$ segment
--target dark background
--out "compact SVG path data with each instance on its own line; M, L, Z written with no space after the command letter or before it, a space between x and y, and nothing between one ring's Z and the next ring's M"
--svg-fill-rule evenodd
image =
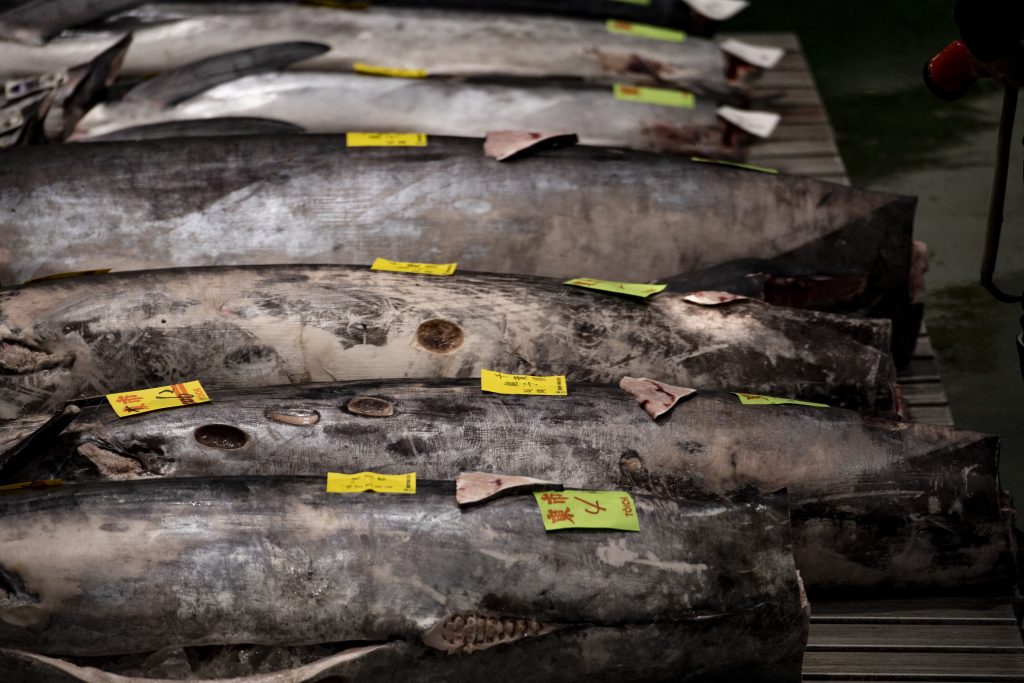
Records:
M952 0L874 0L853 3L753 0L751 6L728 24L728 31L794 31L799 35L836 131L841 154L855 185L918 196L915 236L929 243L931 258L927 279L926 322L938 355L955 422L960 427L1003 434L1002 483L1024 501L1024 391L1015 348L1020 306L997 303L976 284L982 248L1001 91L992 82L980 83L960 102L947 103L933 97L921 83L923 62L959 34L952 20ZM1019 113L1016 120L1003 234L996 279L1006 291L1019 292L1024 286L1024 180L1022 176L1024 117Z

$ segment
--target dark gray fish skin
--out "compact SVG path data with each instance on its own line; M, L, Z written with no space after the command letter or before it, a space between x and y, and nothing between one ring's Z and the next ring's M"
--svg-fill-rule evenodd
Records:
M373 0L372 4L382 6L397 6L511 12L523 12L537 14L557 14L602 20L610 18L639 22L667 27L688 29L702 35L706 33L710 23L694 15L686 4L678 0L652 0L647 6L612 0Z
M201 137L217 137L229 135L273 135L298 134L303 132L302 127L282 121L249 117L177 121L127 128L94 139L91 141L118 141L131 140L136 141L166 138Z
M464 513L457 508L453 483L419 481L416 495L326 494L324 476L311 477L178 479L78 485L0 497L0 563L5 581L0 598L0 646L45 654L88 655L126 654L186 645L285 644L404 640L418 646L430 629L460 614L535 622L526 637L486 635L477 645L506 641L508 651L561 625L571 632L553 641L576 674L605 672L604 652L584 649L587 627L605 627L646 636L653 626L691 638L710 635L699 622L708 621L716 637L756 656L753 660L709 659L699 650L645 663L658 680L708 671L716 674L784 661L788 674L772 677L794 681L792 663L806 638L807 623L789 542L788 514L784 496L740 502L688 502L642 495L634 496L641 532L546 533L533 496L509 497ZM748 634L739 629L755 613L768 627ZM635 651L625 638L610 661L618 663ZM463 656L475 674L480 674L471 649ZM767 648L781 637L786 649ZM675 668L683 661L693 664L689 671Z
M568 286L551 279L461 272L445 277L372 271L366 266L247 266L139 271L36 283L0 291L0 419L55 409L66 400L200 378L207 391L279 383L405 377L473 377L485 369L540 375L566 375L570 381L617 382L624 374L652 377L680 386L729 389L819 401L882 413L892 410L895 374L888 351L889 321L865 320L742 301L712 308L690 303L670 292L646 301Z
M769 492L786 486L790 493L797 565L813 597L837 591L897 592L954 589L1007 579L1013 567L1009 537L1012 524L1001 511L997 437L943 427L869 419L851 411L785 405L745 406L733 395L700 391L654 422L627 392L611 387L570 382L567 398L508 396L480 392L478 380L389 381L334 383L214 392L212 403L118 419L107 404L87 407L56 441L36 444L0 475L3 483L59 477L69 481L158 477L259 476L371 470L384 473L416 472L424 478L453 478L463 471L483 471L557 481L569 488L623 489L689 499L726 495L749 486ZM350 400L368 396L385 400L394 407L391 417L371 417L351 410ZM302 427L274 418L298 409L317 411L319 421ZM196 429L219 424L213 442Z
M123 270L177 266L271 263L369 263L378 256L407 261L458 262L463 269L556 277L591 277L636 282L665 278L738 258L785 258L819 272L867 273L869 283L857 303L865 305L888 292L907 293L914 204L913 198L854 189L803 177L769 175L655 155L578 147L541 152L509 164L484 157L481 142L431 137L426 148L347 148L342 136L310 135L67 145L5 153L0 162L0 229L5 237L0 253L0 283L13 284L41 275L114 266Z
M246 75L284 68L292 64L327 52L330 47L319 43L294 41L254 47L221 54L194 62L186 66L169 70L150 80L144 81L126 94L122 101L129 102L145 102L154 106L171 106L219 84L231 81Z
M33 0L10 8L0 13L0 40L9 40L38 45L45 43L47 39L64 29L86 23L142 3L138 0Z

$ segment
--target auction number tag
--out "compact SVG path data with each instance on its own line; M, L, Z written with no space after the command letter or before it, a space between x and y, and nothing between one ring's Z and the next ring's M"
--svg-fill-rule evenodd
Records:
M375 65L358 62L353 65L354 70L358 73L369 75L411 79L418 78L427 78L428 72L420 69L400 68Z
M777 405L790 404L824 408L828 408L828 404L817 403L787 398L779 398L747 393L733 392L739 399L742 405Z
M174 384L160 387L117 393L106 394L106 398L118 416L122 418L146 412L168 408L185 406L201 403L209 402L210 399L198 380Z
M346 137L346 147L427 147L427 135L423 133L399 133L377 132L347 132Z
M329 472L327 476L326 491L330 493L354 493L369 492L403 494L416 494L416 476L415 472L394 475L380 474L372 472L361 472L353 474L348 474Z
M510 374L481 369L481 389L487 392L503 394L530 395L542 395L563 396L567 395L567 385L565 376L537 376Z
M649 284L617 282L588 278L575 278L564 282L564 284L637 297L645 298L662 291L666 288L667 284Z
M370 270L445 276L451 276L455 271L458 263L438 264L406 262L399 262L381 258L376 258Z
M677 107L691 109L695 106L695 97L691 92L671 89L647 87L619 84L614 84L613 89L613 94L616 99L623 101Z
M562 491L539 491L533 493L542 514L544 526L547 531L556 531L568 529L603 529L639 532L639 523L635 504L631 495L625 492L615 491L564 490Z
M682 43L686 37L685 32L660 27L651 25L628 22L619 20L609 19L606 23L606 28L609 33L628 35L644 38L678 43Z

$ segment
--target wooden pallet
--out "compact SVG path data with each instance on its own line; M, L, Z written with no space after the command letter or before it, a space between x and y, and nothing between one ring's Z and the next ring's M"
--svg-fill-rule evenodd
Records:
M909 600L827 602L813 604L810 637L804 661L804 681L1024 681L1024 644L1008 597L952 598Z
M1006 595L903 600L813 602L810 636L804 663L805 681L873 681L881 683L899 681L961 682L984 681L1024 681L1024 647L1007 588ZM782 120L773 138L753 144L749 162L793 173L811 175L834 182L850 184L829 119L797 37L790 33L730 34L746 42L783 47L787 52L779 65L756 82L753 97L762 99L781 91L781 96L762 107L782 114ZM907 420L952 426L953 422L936 357L926 330L923 326L910 365L898 374Z
M775 168L787 173L808 175L843 184L849 184L846 168L841 159L829 118L797 36L792 33L744 33L740 34L720 34L717 38L721 40L731 37L751 43L784 48L786 52L779 64L752 83L752 95L755 107L776 112L782 116L779 126L769 139L753 142L748 159L750 163Z

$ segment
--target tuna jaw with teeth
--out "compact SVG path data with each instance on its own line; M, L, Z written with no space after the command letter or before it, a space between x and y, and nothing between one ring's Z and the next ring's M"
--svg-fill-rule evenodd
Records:
M533 619L489 616L473 613L455 615L437 623L425 632L422 637L422 642L429 647L451 654L462 653L466 654L529 637L545 635L559 629L557 625L541 623Z

